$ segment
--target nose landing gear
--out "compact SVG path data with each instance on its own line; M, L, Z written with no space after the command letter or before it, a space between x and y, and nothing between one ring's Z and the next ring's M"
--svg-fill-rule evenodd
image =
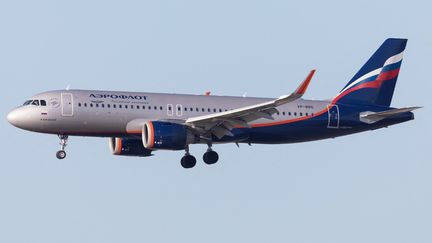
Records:
M58 135L59 139L60 139L60 143L59 143L61 147L61 149L60 150L56 152L56 155L57 159L64 159L66 156L65 147L67 146L68 136L66 135Z

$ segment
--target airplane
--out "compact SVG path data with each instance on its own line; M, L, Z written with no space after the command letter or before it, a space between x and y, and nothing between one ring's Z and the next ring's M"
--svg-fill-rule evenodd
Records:
M136 156L147 157L160 150L184 150L185 154L181 159L181 167L190 168L196 166L196 158L190 153L189 144L205 144L209 147L203 156L203 161L209 165L216 163L220 157L212 145L221 143L268 144L297 143L337 137L386 127L415 119L412 111L421 107L394 108L390 106L403 57L407 39L390 38L386 40L337 95L328 100L308 100L302 99L316 70L310 71L306 78L293 93L275 98L259 98L209 95L170 94L160 93L87 90L57 90L40 93L30 98L22 105L8 113L7 119L13 126L30 131L58 135L60 142L60 149L56 154L57 159L64 159L66 155L65 149L69 136L109 137L109 149L115 155Z

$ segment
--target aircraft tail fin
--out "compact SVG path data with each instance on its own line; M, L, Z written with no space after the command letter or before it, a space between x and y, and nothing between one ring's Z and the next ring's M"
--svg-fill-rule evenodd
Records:
M386 40L340 92L338 94L334 99L334 102L353 104L364 104L386 106L390 106L394 90L398 76L403 57L403 53L407 43L407 39L399 39L391 38Z

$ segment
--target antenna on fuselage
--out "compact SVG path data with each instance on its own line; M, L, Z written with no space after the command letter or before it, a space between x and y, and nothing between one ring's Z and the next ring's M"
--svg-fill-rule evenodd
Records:
M66 87L66 90L69 90L70 89L70 85L69 83Z

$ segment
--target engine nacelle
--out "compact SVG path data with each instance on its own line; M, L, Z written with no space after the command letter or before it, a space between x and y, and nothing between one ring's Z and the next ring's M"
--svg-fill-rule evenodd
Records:
M185 149L186 146L194 142L194 135L183 125L175 123L168 122L154 121L148 121L143 125L142 132L142 138L143 144L146 149L152 149L175 150L180 150Z
M109 146L111 153L115 155L134 156L141 156L139 157L151 156L151 150L144 148L143 144L141 139L125 138L123 138L113 137L109 139Z

